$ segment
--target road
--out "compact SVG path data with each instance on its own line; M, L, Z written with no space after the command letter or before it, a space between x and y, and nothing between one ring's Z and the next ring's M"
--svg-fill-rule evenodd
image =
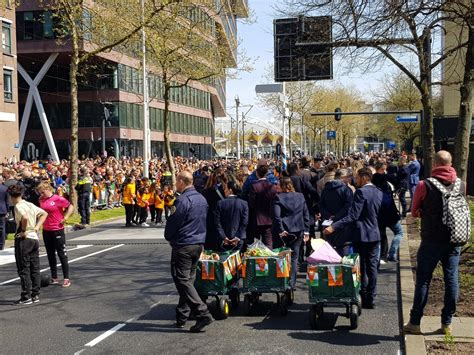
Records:
M294 303L286 317L279 316L273 307L274 296L265 296L261 305L252 316L244 316L237 310L227 320L215 321L203 334L191 334L188 329L194 322L189 322L184 329L174 329L174 308L177 302L177 295L169 271L170 248L164 241L162 227L124 229L121 223L112 223L84 231L69 233L69 252L72 286L66 290L56 285L41 289L41 303L27 306L12 306L12 302L18 298L20 287L14 263L0 263L0 354L90 354L219 353L345 354L349 353L398 354L401 345L396 264L384 265L379 276L377 306L376 310L363 310L358 330L349 331L349 320L328 310L321 328L316 331L310 329L308 321L309 304L304 279L305 275L301 273ZM41 257L42 270L47 268L47 257Z

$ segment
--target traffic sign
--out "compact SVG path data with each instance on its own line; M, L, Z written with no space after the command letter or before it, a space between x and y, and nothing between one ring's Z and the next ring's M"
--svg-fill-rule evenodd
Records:
M336 139L336 131L327 131L327 138L328 140L332 140Z
M413 115L415 116L396 116L396 122L401 123L418 123L418 115Z

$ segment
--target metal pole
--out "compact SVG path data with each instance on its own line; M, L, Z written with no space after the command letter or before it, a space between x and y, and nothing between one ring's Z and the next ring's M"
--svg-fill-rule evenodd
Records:
M286 103L287 105L286 90L286 84L287 83L283 82L283 111L282 130L282 134L283 134L282 138L283 138L282 152L286 157L286 119L289 114L288 115L287 110Z
M149 102L148 85L148 81L146 65L146 35L144 25L145 15L145 11L144 0L141 0L142 14L142 56L143 83L143 111L144 109L143 118L144 122L143 123L143 173L144 177L149 177L149 165L151 145L150 139L149 122Z
M245 159L245 116L243 112L242 113L242 119L241 123L242 127L242 151Z
M240 140L239 121L239 109L240 101L238 96L235 97L236 107L236 149L237 159L240 159Z
M325 154L327 154L328 150L328 142L327 131L328 121L326 116L325 123Z
M102 155L105 156L106 147L105 136L106 120L105 117L102 121L101 133L102 137Z

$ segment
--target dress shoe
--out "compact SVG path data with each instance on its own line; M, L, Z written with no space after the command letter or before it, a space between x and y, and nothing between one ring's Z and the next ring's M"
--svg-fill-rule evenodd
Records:
M204 317L202 318L197 320L195 325L190 328L190 331L193 333L197 333L202 332L204 328L213 322L215 320L210 316L206 317Z

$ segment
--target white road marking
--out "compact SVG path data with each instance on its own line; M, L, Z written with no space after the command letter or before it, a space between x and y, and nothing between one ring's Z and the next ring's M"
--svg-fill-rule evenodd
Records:
M1 252L0 253L0 266L15 263L15 257L14 252L15 254L14 248L10 248L6 250ZM69 249L68 247L67 252L82 249L93 246L94 245L78 245L77 247ZM41 254L40 257L48 256L47 255L47 254Z
M92 347L96 345L122 328L128 324L134 322L137 318L138 317L133 317L123 323L118 324L109 330L108 330L94 339L88 343L83 346L89 347ZM172 291L174 292L169 293L166 297L161 300L150 306L150 308L153 308L164 302L166 299L175 294L176 294L176 291ZM84 351L86 349L82 349L74 354L74 355L78 355Z
M91 257L117 248L124 246L126 244L120 244L115 246L102 250L89 254L86 255L75 259L69 260L69 264ZM0 283L0 286L2 286L16 281L19 280L19 277L12 279ZM41 273L50 269L49 267L44 269L40 270Z
M94 346L103 340L110 336L117 331L122 328L127 324L125 323L120 323L111 329L107 331L90 342L84 345L88 347L92 347Z

